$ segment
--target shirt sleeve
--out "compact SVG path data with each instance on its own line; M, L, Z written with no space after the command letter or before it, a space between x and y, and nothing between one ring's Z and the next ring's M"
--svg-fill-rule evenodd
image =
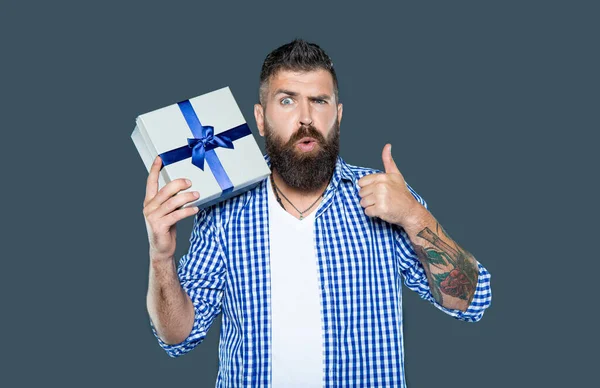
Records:
M190 351L203 341L215 317L220 313L225 277L224 254L217 240L217 233L214 225L212 213L209 208L202 209L195 215L188 253L180 259L177 271L182 288L189 295L194 306L195 312L193 327L188 337L179 344L166 344L158 335L150 318L151 329L159 344L167 353L171 357L177 357Z
M478 281L473 299L467 310L449 309L439 304L431 294L425 270L423 266L418 259L411 242L403 228L399 227L395 227L395 232L396 253L399 260L399 269L403 276L405 285L410 289L418 293L420 297L432 303L435 307L452 316L460 320L471 322L477 322L482 318L485 309L489 307L491 303L490 273L478 262ZM427 208L427 204L407 183L407 186L417 201Z

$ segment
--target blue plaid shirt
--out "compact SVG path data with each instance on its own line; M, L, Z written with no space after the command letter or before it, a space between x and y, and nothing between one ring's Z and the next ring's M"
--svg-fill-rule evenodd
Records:
M402 312L402 277L406 286L444 312L460 320L474 322L479 320L491 301L490 274L479 264L479 278L474 299L466 312L444 308L435 301L430 292L425 272L417 258L407 234L401 227L366 216L360 203L358 179L366 175L383 171L346 164L339 155L333 176L316 211L314 245L318 259L322 309L322 330L324 342L324 386L405 387ZM271 382L271 346L269 236L267 178L254 188L242 194L201 210L195 216L189 251L179 261L178 274L182 287L189 295L195 307L195 320L189 337L179 344L167 345L158 336L150 321L151 328L161 347L173 358L190 351L204 339L215 317L222 311L217 387L269 387ZM407 184L414 197L427 208L426 202ZM265 159L270 168L270 158L265 154Z

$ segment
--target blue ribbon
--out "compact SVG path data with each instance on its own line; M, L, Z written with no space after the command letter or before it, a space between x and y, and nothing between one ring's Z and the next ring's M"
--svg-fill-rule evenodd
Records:
M234 149L233 141L251 135L251 131L246 123L214 135L214 127L210 126L203 126L197 116L189 100L177 103L192 133L193 138L188 138L188 145L177 148L163 153L159 155L164 166L192 157L192 164L204 171L204 161L206 160L224 194L233 190L233 185L223 167L214 150L218 147Z

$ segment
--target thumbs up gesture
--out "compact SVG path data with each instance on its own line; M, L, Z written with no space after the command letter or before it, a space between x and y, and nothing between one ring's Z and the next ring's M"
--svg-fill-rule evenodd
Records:
M370 217L377 217L387 222L402 226L409 222L412 216L416 214L424 208L411 193L406 185L403 175L401 174L392 157L391 152L391 144L388 143L383 147L382 158L385 169L385 173L368 174L357 181L360 187L359 194L361 198L360 204L365 210L365 214Z

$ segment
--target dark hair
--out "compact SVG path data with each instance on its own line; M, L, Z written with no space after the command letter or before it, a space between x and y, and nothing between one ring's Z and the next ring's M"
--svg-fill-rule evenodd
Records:
M312 71L320 69L327 70L332 76L336 103L338 100L338 83L332 60L317 44L307 42L301 39L294 39L293 41L277 48L268 54L263 64L260 76L259 95L259 100L261 105L265 106L265 102L269 79L281 70L302 71Z

